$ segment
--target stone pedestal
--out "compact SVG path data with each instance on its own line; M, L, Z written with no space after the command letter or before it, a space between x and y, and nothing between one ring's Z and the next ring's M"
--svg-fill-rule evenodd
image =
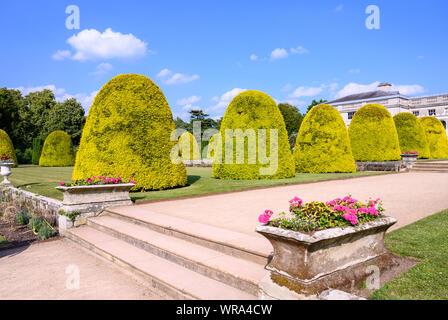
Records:
M356 227L335 228L319 231L309 234L267 226L258 226L256 231L266 237L271 243L274 249L273 258L265 268L271 272L260 284L260 298L287 299L317 299L320 293L328 289L346 290L360 284L372 271L370 266L377 267L380 271L392 267L394 263L393 255L389 253L384 244L384 236L387 230L396 223L396 219L389 217L383 217L374 221L362 224Z
M407 166L407 168L411 169L413 167L417 160L418 154L401 154L402 158L403 164Z
M14 164L15 163L0 163L0 173L3 177L3 181L0 182L0 187L13 187L13 184L8 180L8 176L11 175L12 170L11 169Z

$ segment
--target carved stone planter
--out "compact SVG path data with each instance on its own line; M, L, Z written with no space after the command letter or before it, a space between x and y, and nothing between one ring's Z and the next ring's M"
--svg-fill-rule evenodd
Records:
M408 166L401 161L379 161L377 162L356 162L357 171L384 171L399 172L406 171Z
M415 164L417 160L418 154L401 154L402 160L404 165L405 164L408 168L412 168L414 164Z
M129 195L130 189L136 185L134 184L129 183L125 184L90 185L84 186L73 186L67 187L61 186L55 188L63 192L63 197L62 206L60 210L66 213L79 212L80 214L76 219L76 221L72 222L64 215L59 215L59 231L62 235L65 230L74 226L85 224L87 217L96 216L108 207L132 205L133 203Z
M2 182L0 182L0 186L3 187L11 187L13 186L11 182L8 180L8 176L11 174L12 170L11 169L13 165L14 167L14 163L0 163L0 173L3 177L4 178Z
M330 288L344 290L360 284L372 271L369 266L377 267L380 271L392 267L395 263L393 257L385 247L384 242L385 232L396 222L396 218L388 217L381 218L355 227L333 228L316 232L312 235L268 226L258 226L256 231L266 237L271 243L274 250L272 259L265 268L271 273L260 282L260 298L289 299L310 299L317 298L320 293Z

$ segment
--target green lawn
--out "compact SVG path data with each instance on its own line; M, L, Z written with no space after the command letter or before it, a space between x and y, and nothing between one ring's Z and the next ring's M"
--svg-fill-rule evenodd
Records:
M448 300L448 209L439 213L426 218L387 234L386 239L386 244L389 249L395 253L401 255L419 259L421 262L407 271L372 294L369 299L387 299L426 300Z
M162 199L207 194L228 191L232 191L258 187L291 184L356 177L378 174L385 174L380 172L339 173L331 174L297 174L294 178L271 180L241 180L237 181L229 180L221 180L211 178L211 168L187 167L188 179L188 186L169 190L132 193L131 196L134 200L139 201ZM34 193L57 199L62 199L62 193L54 188L62 181L70 181L73 167L63 167L53 168L25 165L13 169L10 180L15 186Z

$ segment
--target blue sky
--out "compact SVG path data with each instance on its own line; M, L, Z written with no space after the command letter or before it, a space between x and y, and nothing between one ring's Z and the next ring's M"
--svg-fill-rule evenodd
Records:
M136 73L146 75L160 86L168 100L174 115L188 119L188 109L201 108L215 117L222 116L230 100L245 88L264 91L279 102L289 102L303 109L313 99L329 99L350 93L374 89L378 82L389 81L404 94L419 95L448 92L448 41L448 2L444 0L413 1L409 0L365 1L320 0L314 1L215 1L211 0L183 1L8 1L2 0L0 4L0 31L2 42L0 53L0 87L19 88L25 93L44 87L53 89L59 100L73 96L79 99L88 110L95 94L111 77L123 73ZM374 4L380 9L380 30L366 29L366 6ZM80 30L66 29L67 5L77 5L80 11Z

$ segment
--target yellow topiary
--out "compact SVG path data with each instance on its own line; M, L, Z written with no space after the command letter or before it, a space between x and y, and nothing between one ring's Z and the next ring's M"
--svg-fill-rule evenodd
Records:
M4 130L0 129L0 157L4 154L8 156L14 161L14 166L12 167L17 167L18 163L15 151L11 140L9 136Z
M183 160L200 160L201 156L198 143L197 142L195 137L189 132L185 132L180 136L179 141L179 152L182 159Z
M66 132L62 131L54 131L48 135L44 143L39 161L39 166L44 167L58 167L73 166L75 161L75 157L74 152L72 141L70 137Z
M86 121L76 159L73 179L80 179L92 176L120 175L124 178L133 177L136 183L136 189L143 190L157 190L187 185L186 169L184 163L174 164L171 160L171 151L178 142L170 140L171 133L175 130L175 126L170 108L160 88L145 76L134 74L125 74L112 78L98 93L90 110Z
M404 113L399 113L393 117L396 127L399 139L400 147L402 153L406 152L417 151L419 154L418 158L430 158L430 153L429 148L426 137L425 132L417 117L411 113L403 112Z
M296 143L294 150L294 157L296 165L296 172L311 173L356 172L356 166L351 150L350 143L346 126L340 113L330 105L322 104L311 109L303 120L297 136Z
M389 111L384 106L377 104L369 104L360 108L354 115L349 127L349 134L352 151L355 161L388 161L401 160L401 152L399 144L398 136L394 121Z
M258 91L245 91L234 98L229 105L223 118L220 130L222 144L222 148L217 148L213 165L213 178L238 180L265 179L276 179L293 177L295 173L294 160L290 150L285 123L278 107L274 100L265 93ZM274 139L277 134L277 140Z
M219 147L218 139L221 137L219 133L217 133L211 137L207 147L207 159L213 160L214 159L215 149Z
M428 116L420 118L419 120L425 132L429 147L430 157L434 159L443 159L448 158L448 139L445 130L441 121L437 118Z

